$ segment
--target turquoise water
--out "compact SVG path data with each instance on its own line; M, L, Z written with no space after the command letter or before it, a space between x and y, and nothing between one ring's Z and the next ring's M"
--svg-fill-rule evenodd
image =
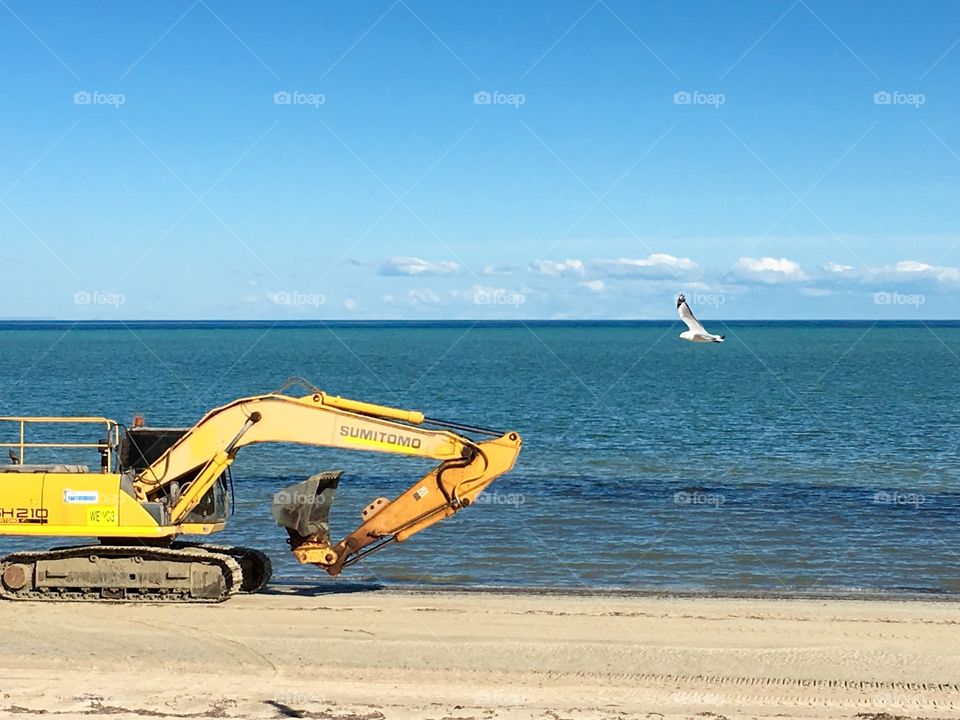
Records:
M331 393L427 412L431 416L520 431L526 442L517 468L492 486L484 503L346 571L344 578L373 582L660 589L960 591L960 417L960 324L879 324L867 323L714 323L728 337L724 346L691 344L678 340L679 323L559 324L277 325L224 326L0 324L0 414L103 414L125 422L142 413L153 426L190 426L208 409L240 396L276 389L289 376L303 376ZM245 448L235 464L236 512L219 540L253 544L272 554L280 581L331 583L326 575L290 560L282 532L270 519L269 500L275 489L326 468L346 470L331 520L338 537L359 524L359 510L376 495L394 495L431 467L426 461L289 446ZM21 541L4 540L3 550L23 546Z

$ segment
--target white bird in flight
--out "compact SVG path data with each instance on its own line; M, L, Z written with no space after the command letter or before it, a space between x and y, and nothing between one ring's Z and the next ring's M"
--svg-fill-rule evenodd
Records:
M679 338L693 342L712 342L723 343L725 336L708 333L703 326L696 318L693 314L683 294L680 294L677 300L677 307L680 318L689 329L679 335Z

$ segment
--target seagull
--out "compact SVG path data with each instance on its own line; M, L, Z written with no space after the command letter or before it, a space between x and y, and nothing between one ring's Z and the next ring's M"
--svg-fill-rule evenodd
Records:
M8 449L8 456L12 464L16 465L20 465L20 459L13 449Z
M693 342L715 342L720 343L724 342L725 336L711 334L706 331L701 323L696 319L687 303L684 295L680 294L677 299L677 307L680 318L687 325L688 330L679 335L679 338Z

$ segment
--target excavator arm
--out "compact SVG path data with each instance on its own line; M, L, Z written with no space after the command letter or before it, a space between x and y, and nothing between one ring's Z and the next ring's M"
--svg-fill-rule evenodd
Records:
M380 497L363 510L363 524L333 546L326 531L313 526L316 531L306 535L289 527L294 554L301 563L313 563L335 576L348 565L391 542L400 542L471 504L492 481L512 468L523 442L516 432L501 432L426 418L422 413L366 403L333 396L318 391L302 397L272 394L241 399L210 412L132 481L139 500L167 502L171 522L180 525L233 462L240 447L263 443L289 443L416 456L440 461L437 466L392 501ZM293 501L310 513L311 504L325 503L327 487L314 483L310 493L296 493ZM470 439L463 432L487 436L484 440Z

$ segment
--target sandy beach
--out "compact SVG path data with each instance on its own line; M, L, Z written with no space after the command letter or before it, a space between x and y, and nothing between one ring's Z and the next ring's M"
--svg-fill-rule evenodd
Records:
M214 606L178 606L0 603L4 640L1 651L2 715L49 714L64 717L104 714L119 718L132 717L491 718L593 719L639 717L820 718L960 716L960 603L918 601L737 599L367 591L332 594L284 588Z

